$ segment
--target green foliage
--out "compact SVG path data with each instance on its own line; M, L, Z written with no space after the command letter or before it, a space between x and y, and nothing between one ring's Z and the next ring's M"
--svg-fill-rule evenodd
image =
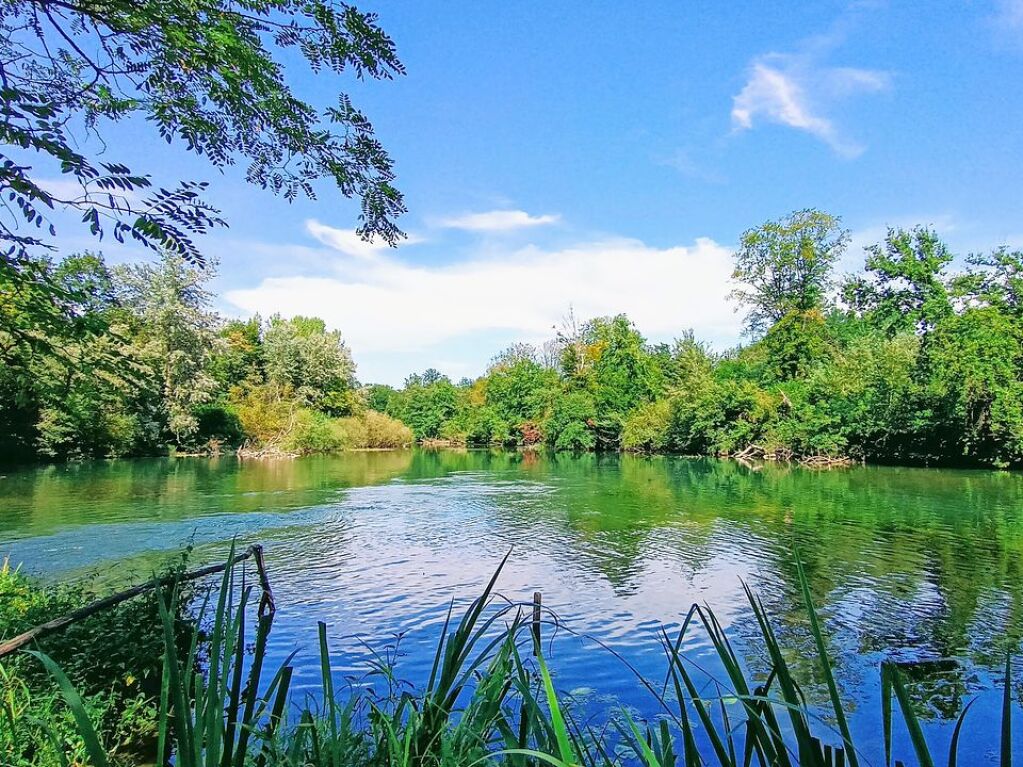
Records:
M935 411L935 426L941 440L964 455L995 465L1013 465L1023 460L1023 381L1019 375L1023 365L1023 328L1018 321L993 306L978 308L972 307L940 324L933 333L927 348L927 366L930 372L926 393Z
M883 244L868 246L865 274L847 280L843 287L844 298L852 309L868 318L871 325L889 334L901 332L926 332L951 315L952 309L944 269L954 260L952 255L933 230L919 227L909 231L890 228Z
M262 339L262 361L268 383L281 387L289 387L303 404L333 415L347 415L353 410L353 401L349 394L354 384L355 365L339 331L328 332L323 321L318 318L295 317L288 320L276 315L271 319Z
M508 422L502 419L495 408L485 405L468 404L460 408L441 428L440 437L456 444L480 445L501 444L511 439Z
M151 385L160 395L158 399L162 421L176 444L189 444L194 440L199 426L196 411L213 400L217 384L209 371L216 335L217 318L210 308L212 297L205 286L213 273L192 267L181 257L166 252L160 262L125 266L117 270L118 291L121 303L126 309L126 322L132 337L131 350L153 379Z
M408 447L414 438L411 430L399 421L383 414L368 410L357 416L333 418L322 413L300 408L295 414L289 430L282 439L282 447L286 452L304 453L322 453L348 449L386 449Z
M823 308L827 299L834 265L844 252L849 239L848 232L840 228L840 219L820 211L810 209L794 212L781 220L769 222L743 233L738 251L734 254L735 266L733 278L743 285L732 294L740 304L748 308L747 329L754 333L763 332L790 312L802 313Z
M634 410L626 420L622 436L622 449L646 452L661 452L669 447L669 432L672 416L672 402L666 398L658 401L643 404Z
M947 274L953 256L932 230L890 230L883 242L867 248L864 272L844 281L841 304L832 303L832 268L849 240L835 217L809 209L746 232L736 258L737 297L749 310L748 329L760 335L743 347L715 355L689 331L670 344L649 345L626 317L598 318L577 325L571 314L555 340L543 346L545 360L557 357L556 366L542 364L536 348L518 343L497 357L486 375L459 390L448 389L442 408L430 404L437 395L423 377L413 377L391 402L419 402L419 411L395 408L394 413L421 419L417 437L438 435L463 443L543 444L554 450L616 449L800 459L817 463L848 459L934 464L1021 466L1023 457L1023 252L1000 248L987 255L972 255L965 273Z
M786 382L804 376L815 366L827 363L832 352L832 348L824 316L817 308L803 311L792 310L788 312L769 328L761 342L767 361L766 375Z
M17 299L46 304L55 318L52 338L0 331L0 351L9 363L0 369L0 442L8 461L37 457L67 459L159 453L171 449L188 452L216 452L241 446L260 452L318 452L353 447L405 445L409 442L400 426L376 418L369 433L349 434L335 422L338 416L355 416L347 432L365 428L366 395L357 388L351 356L338 331L328 331L321 319L300 317L224 321L212 311L207 285L214 273L191 266L178 256L166 254L160 261L108 270L100 256L88 254L68 258L56 264L39 263L38 281L48 289L31 296L10 287L11 300L2 309L15 326L22 310Z
M34 289L26 291L0 273L0 316L8 329L0 334L0 446L6 459L118 456L178 450L215 452L236 447L258 453L300 453L408 444L407 425L415 440L571 450L620 449L820 461L851 460L1023 467L1023 253L1005 248L970 257L965 272L948 273L953 256L933 231L923 228L889 231L883 242L868 248L863 272L847 278L835 304L831 271L848 238L834 217L810 209L746 232L736 260L740 300L750 309L749 328L760 334L741 347L717 354L687 331L671 343L649 344L624 314L577 323L570 314L561 333L540 347L516 343L495 357L485 375L456 384L433 368L409 377L400 390L380 385L359 387L352 358L339 333L308 317L224 321L212 312L206 283L212 275L171 254L152 264L109 270L94 253L70 257L59 263L34 262ZM38 332L43 316L49 333Z
M364 388L364 394L367 408L382 413L387 412L392 398L396 395L396 391L393 387L381 384L372 384Z
M104 140L113 123L125 120L155 127L154 136L187 149L218 169L244 162L248 181L291 200L316 196L315 183L326 179L344 196L361 200L360 234L394 244L401 236L394 219L405 210L389 158L375 137L370 123L345 94L321 112L295 95L286 81L284 62L306 61L313 69L386 80L404 72L392 43L371 14L325 0L163 2L50 3L4 2L0 52L3 151L0 190L9 204L0 211L0 452L3 460L57 459L162 452L169 446L208 450L232 435L220 432L209 446L197 413L253 371L258 319L221 335L232 349L213 363L214 331L202 283L211 276L194 238L226 222L202 197L207 185L192 180L165 186L107 156L114 143ZM93 236L140 244L158 253L162 263L125 267L114 280L100 258L87 253L50 264L59 222L53 211L71 212ZM301 391L337 415L353 410L348 387L331 384ZM58 184L47 183L55 170L62 176Z
M218 339L210 365L210 375L216 380L220 390L225 391L232 386L247 381L259 381L264 377L262 339L262 322L257 316L245 321L231 320L224 323L217 332Z
M690 394L677 394L672 401L673 410L667 437L668 444L673 450L685 454L728 454L762 442L767 433L769 424L779 408L781 398L749 382L725 379Z
M323 413L304 408L298 408L292 415L287 430L281 437L281 447L284 451L303 454L331 452L343 449L346 445L347 435L338 421Z
M370 409L353 419L342 419L346 423L353 420L360 421L363 427L364 437L361 443L353 445L351 439L348 443L355 447L374 449L382 449L401 448L410 446L415 439L412 430L402 422L383 413Z
M583 386L591 392L598 412L623 415L641 402L651 399L662 387L661 372L645 345L645 341L625 315L619 315L613 318L598 318L587 323L583 330L584 356L587 362L583 372L579 377Z
M559 380L556 372L539 364L531 358L520 358L494 364L488 372L484 389L486 403L493 411L494 417L508 424L517 425L525 422L541 420L549 408L552 397L559 385Z
M54 659L81 694L85 711L109 749L112 765L134 765L154 745L157 733L157 714L165 637L160 625L156 595L137 598L96 614L38 641L35 645ZM14 767L48 767L59 762L52 737L60 744L71 764L85 763L86 748L71 710L54 690L44 669L29 655L22 653L0 660L0 763ZM4 563L0 568L0 639L9 638L40 624L66 614L101 596L82 584L41 587ZM187 645L198 628L196 621L185 617L194 592L181 591L173 623L174 642ZM182 558L172 570L183 569L186 559Z
M412 429L417 440L440 438L444 423L456 413L458 401L458 391L448 378L431 369L421 375L413 374L406 380L404 388L389 400L387 414L401 421Z
M593 398L586 392L572 391L559 398L555 403L545 425L545 437L547 442L558 450L583 450L592 449L596 443L596 438L592 430L592 424L597 412Z
M203 258L191 238L225 222L199 197L207 185L184 181L176 188L162 188L147 177L104 155L104 136L114 122L131 119L154 128L160 139L180 145L217 168L247 162L246 180L290 199L315 196L314 183L325 178L344 195L362 201L361 234L378 235L391 244L400 236L393 219L404 210L401 196L394 188L391 161L375 138L371 124L344 93L322 113L295 95L285 79L284 61L304 60L313 69L381 79L404 73L391 41L376 24L376 16L324 0L253 2L246 0L209 0L171 3L5 3L0 61L4 75L0 93L6 118L0 129L0 141L5 147L0 189L13 203L0 218L0 238L7 244L1 260L22 281L31 281L31 253L48 247L57 233L48 212L61 207L75 212L94 237L110 231L118 242L132 240L199 265ZM72 192L56 192L43 178L56 167Z

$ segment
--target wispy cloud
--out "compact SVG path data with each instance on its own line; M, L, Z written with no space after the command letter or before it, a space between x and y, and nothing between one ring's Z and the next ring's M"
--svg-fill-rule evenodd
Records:
M354 230L340 229L323 224L314 219L310 219L305 222L306 231L322 244L339 252L360 259L368 261L377 259L381 254L392 249L387 243L379 239L365 240ZM398 244L411 245L425 241L422 237L410 234Z
M991 18L991 22L996 38L1000 43L1007 44L1012 47L1018 47L1023 46L1023 0L995 0L995 12Z
M723 174L708 169L694 159L693 154L689 149L680 148L669 156L661 160L661 164L673 168L685 177L711 184L724 184L727 180Z
M495 259L493 252L440 266L407 263L375 251L372 261L358 255L334 261L331 274L270 277L251 288L227 291L224 299L244 312L317 315L343 332L354 349L363 354L414 351L490 331L507 332L529 342L548 338L570 304L580 318L626 312L643 331L657 337L670 337L691 326L702 336L724 345L734 343L739 335L738 319L727 299L731 263L730 250L707 239L699 239L693 245L657 248L637 240L616 238L582 242L566 248L547 249L535 246L508 249ZM349 254L346 238L337 252ZM321 243L331 241L320 229ZM495 351L489 348L480 362Z
M554 224L560 221L560 216L551 214L545 215L532 215L522 210L495 210L486 212L472 213L443 219L438 222L440 227L479 232L503 232Z
M830 104L853 95L884 91L891 87L891 74L880 70L848 67L827 67L820 61L839 40L837 33L811 38L798 53L770 53L756 58L751 62L746 83L742 89L733 99L731 118L734 129L739 131L752 129L760 121L783 125L807 132L828 144L838 155L853 158L865 151L861 144L844 135L826 111Z

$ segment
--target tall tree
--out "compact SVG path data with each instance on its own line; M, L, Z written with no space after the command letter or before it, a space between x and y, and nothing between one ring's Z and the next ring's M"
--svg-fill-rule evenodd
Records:
M854 311L866 317L871 324L891 335L906 331L926 333L953 312L945 271L953 259L952 254L934 231L924 226L909 230L890 228L884 242L867 247L866 273L845 281L842 291L844 299Z
M181 255L165 252L160 262L123 266L117 272L122 304L131 312L131 336L138 356L155 376L160 394L161 408L166 427L177 444L185 444L198 430L197 409L212 400L217 383L208 370L217 338L218 317L211 311L211 295L205 286L213 272L189 265Z
M355 365L339 331L328 331L322 319L297 316L291 319L273 316L263 338L264 365L268 382L279 387L287 387L295 392L303 404L337 415L346 415L353 407Z
M834 265L846 248L849 238L848 231L841 228L839 218L814 209L805 209L746 231L741 237L739 249L734 253L735 267L732 277L742 285L731 294L747 309L746 328L749 333L761 333L790 312L805 312L821 308L827 300Z

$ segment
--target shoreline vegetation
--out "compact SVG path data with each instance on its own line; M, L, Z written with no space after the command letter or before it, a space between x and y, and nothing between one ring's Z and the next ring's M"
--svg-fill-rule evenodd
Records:
M745 593L757 627L749 659L734 646L709 606L692 605L677 632L661 629L666 671L662 679L646 680L621 659L635 686L651 696L659 713L644 721L626 709L604 713L603 725L557 690L557 669L540 639L542 626L557 619L500 597L495 590L503 562L482 592L457 618L448 611L428 681L414 685L402 680L391 660L371 664L366 679L335 687L326 624L319 623L320 689L300 699L291 693L291 656L275 669L265 661L275 613L267 579L262 580L263 598L245 580L231 549L219 587L186 593L173 585L89 618L25 651L0 659L4 696L0 712L0 758L11 767L81 764L93 767L135 767L142 764L231 765L238 767L351 767L389 765L480 765L615 767L638 764L647 767L782 765L789 767L856 767L883 752L886 764L913 756L919 765L955 764L994 746L971 735L970 701L958 712L951 740L937 752L927 721L918 718L909 685L897 663L881 662L880 726L870 743L855 740L828 651L829 641L813 607L808 579L797 556L795 564L814 653L814 679L799 679L762 603L748 586ZM0 600L0 636L73 605L84 593L38 588L6 566L0 572L0 593L21 598ZM1012 666L1006 655L998 752L1003 766L1012 764ZM696 632L704 633L721 671L712 671L685 655L684 642ZM120 632L130 628L137 642L125 649ZM808 697L807 683L824 692ZM184 573L184 559L172 572Z
M685 330L670 344L648 341L626 315L578 320L571 308L554 337L540 344L514 344L493 359L483 376L454 382L436 369L410 375L401 388L359 382L351 353L339 331L312 317L227 319L212 311L211 267L197 267L168 252L155 262L108 268L101 255L89 253L35 263L35 283L9 290L0 282L4 311L0 332L0 454L11 463L103 457L237 452L244 457L269 457L359 449L452 445L640 452L793 461L817 468L856 462L1006 468L1023 466L1023 252L1004 249L956 258L930 228L891 229L882 241L867 248L861 271L840 275L850 236L834 215L807 209L745 231L734 254L734 301L746 318L747 343L718 352Z

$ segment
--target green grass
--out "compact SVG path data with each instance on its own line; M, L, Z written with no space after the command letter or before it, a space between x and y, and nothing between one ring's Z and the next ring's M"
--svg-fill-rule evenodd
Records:
M274 669L266 669L266 648L272 622L270 614L257 616L253 635L249 625L251 588L237 589L235 573L225 571L214 603L204 606L210 615L207 652L201 654L195 640L184 652L174 640L175 596L159 605L166 639L158 719L160 727L155 763L171 759L180 767L468 767L495 762L521 767L534 765L600 767L636 764L646 767L839 767L869 767L859 744L854 741L802 566L797 568L809 624L831 711L826 721L807 704L762 602L748 587L746 593L770 668L765 677L751 675L711 609L693 605L677 635L662 634L667 668L664 685L637 676L635 681L657 697L664 715L651 722L637 721L624 711L599 732L575 719L558 695L549 666L520 607L497 602L493 595L503 562L480 595L459 618L449 609L426 686L414 693L389 683L386 692L363 691L343 697L335 690L325 625L318 625L322 696L304 705L289 704L291 657ZM871 752L885 752L886 763L955 766L967 757L958 752L970 705L960 713L947 753L936 754L914 710L898 667L887 663L881 667L882 709L881 743L869 743ZM76 720L88 752L84 764L106 767L107 753L83 703L57 666L39 653ZM724 675L710 686L680 648L693 631L706 632ZM1012 701L1008 683L1003 698L1000 765L1011 767ZM910 753L892 753L894 728L907 731ZM373 673L392 681L393 670L384 658L373 663ZM1006 658L1006 681L1012 667Z

